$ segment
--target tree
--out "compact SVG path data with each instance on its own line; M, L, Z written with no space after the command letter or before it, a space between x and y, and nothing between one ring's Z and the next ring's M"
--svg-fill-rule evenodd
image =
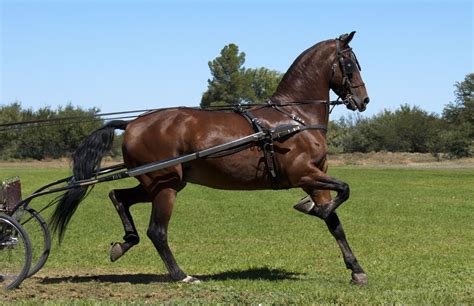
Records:
M18 145L18 136L16 131L11 130L3 128L0 132L0 158L3 159L11 157L17 149ZM22 114L21 105L19 102L15 102L9 105L0 105L0 124L7 124L13 122L17 122L22 120Z
M282 73L262 67L254 69L246 69L243 65L245 62L245 52L239 52L238 46L234 44L229 44L222 49L219 56L208 63L213 78L208 80L208 90L202 94L201 107L204 108L211 106L224 105L231 105L253 103L263 103L268 100L275 90L282 77Z
M244 99L252 103L264 103L269 100L269 99L275 91L283 76L280 72L263 67L254 69L250 68L245 70L245 77L250 84L251 89L250 94L252 95Z
M249 93L243 93L250 87L248 81L245 77L245 69L242 67L245 61L245 53L239 51L238 46L234 44L228 44L220 51L220 56L209 62L208 65L211 71L213 78L208 80L208 90L203 94L201 102L201 107L207 107L211 105L233 105L241 103L244 96L249 96Z
M364 118L359 115L354 116L350 115L346 118L341 118L337 123L338 129L336 134L330 134L329 138L330 144L334 144L345 152L362 152L379 151L402 152L420 152L425 153L431 151L441 129L441 119L434 114L425 111L416 106L402 105L399 109L392 111L386 110L370 118Z
M94 116L99 111L96 107L85 111L79 107L73 107L70 103L65 107L60 107L56 110L45 107L35 111L31 109L22 109L20 102L15 102L10 105L4 106L0 106L0 123L8 123L26 121L33 121L47 119L56 119L48 122L8 127L4 127L0 132L1 141L0 144L0 158L5 159L15 158L20 159L31 158L40 160L46 158L56 158L68 156L75 151L77 147L83 139L93 131L102 125L102 121ZM78 117L78 119L55 120L65 117Z
M459 125L460 124L469 123L470 125L474 125L474 73L467 74L463 82L456 82L455 87L454 93L456 98L455 101L450 103L446 105L443 111L443 117L450 123Z
M443 144L439 147L444 151L448 152L453 157L463 157L472 155L472 149L474 140L474 73L466 75L462 82L456 82L454 94L455 94L456 100L446 105L443 111L443 117L447 124L440 137L440 142Z

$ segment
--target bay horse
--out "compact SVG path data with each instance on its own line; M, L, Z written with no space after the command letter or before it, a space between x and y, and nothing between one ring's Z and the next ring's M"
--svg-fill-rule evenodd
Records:
M349 198L349 185L326 174L328 168L326 131L329 114L329 93L331 89L346 102L347 109L364 111L369 100L366 89L361 77L359 64L349 44L355 32L316 44L300 54L284 75L275 92L268 103L261 106L252 107L244 112L214 111L183 107L164 109L145 114L131 121L112 121L95 131L83 141L73 156L73 169L74 179L81 180L94 177L99 168L102 157L110 150L115 129L125 130L122 150L125 167L129 169L157 161L180 156L225 143L255 133L253 125L264 129L286 124L297 124L310 127L298 133L266 143L272 147L270 159L266 157L259 143L252 144L250 148L215 158L203 158L136 176L140 184L133 188L112 190L109 195L122 221L125 233L124 241L115 243L111 248L110 255L112 261L117 260L140 241L129 208L136 203L152 202L152 209L147 235L153 243L173 280L187 282L198 282L199 280L184 273L177 263L168 244L167 230L177 193L189 182L219 189L248 190L302 188L308 195L294 206L297 210L323 219L340 247L346 267L352 271L352 283L364 285L368 278L350 248L335 209ZM81 201L87 194L88 187L80 187L66 192L61 198L53 213L51 221L52 227L61 240L70 219ZM333 200L330 191L338 192Z

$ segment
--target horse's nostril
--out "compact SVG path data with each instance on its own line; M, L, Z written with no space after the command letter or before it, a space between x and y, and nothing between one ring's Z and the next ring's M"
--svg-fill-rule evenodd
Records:
M368 104L370 101L369 97L368 97L364 99L364 104Z

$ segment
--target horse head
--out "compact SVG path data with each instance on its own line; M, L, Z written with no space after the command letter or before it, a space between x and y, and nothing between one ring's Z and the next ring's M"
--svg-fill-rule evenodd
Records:
M275 92L271 98L272 101L276 101L290 103L295 101L308 100L329 100L329 92L331 88L344 103L348 109L354 110L364 111L369 100L365 86L360 73L360 65L352 49L348 46L355 33L354 31L349 34L344 34L335 39L328 40L318 43L306 50L298 56L283 77Z
M354 111L357 110L363 112L370 100L368 96L367 91L360 72L361 68L356 56L349 44L355 34L355 30L349 34L343 34L334 40L335 56L331 69L330 87L343 101L347 108Z

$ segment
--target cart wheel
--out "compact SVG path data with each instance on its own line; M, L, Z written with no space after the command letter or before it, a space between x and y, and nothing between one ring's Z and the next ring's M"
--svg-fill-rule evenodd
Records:
M19 286L22 281L26 278L30 268L32 255L30 241L26 232L20 224L13 218L6 215L0 214L0 285L7 289L13 289Z
M47 260L50 253L51 247L51 235L47 224L40 214L30 207L26 206L24 209L24 212L20 222L23 227L28 234L32 247L32 260L30 269L27 277L30 277L39 271L44 265Z

